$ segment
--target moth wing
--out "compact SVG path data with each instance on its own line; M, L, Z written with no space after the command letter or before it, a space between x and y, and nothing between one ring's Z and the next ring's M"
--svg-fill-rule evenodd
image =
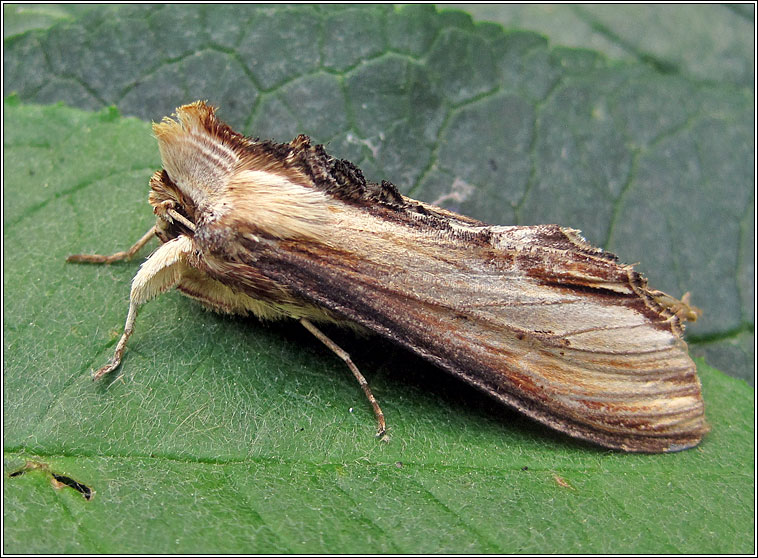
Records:
M219 311L251 311L263 317L289 316L318 318L324 308L331 316L353 321L402 345L511 406L557 430L610 447L633 451L674 451L696 445L706 431L700 385L681 333L680 317L690 312L687 305L649 288L642 277L610 255L588 245L575 231L555 226L494 227L402 197L393 185L368 183L354 164L329 157L321 146L311 146L307 137L301 135L289 144L260 143L240 135L218 120L210 106L200 102L177 109L177 121L167 119L154 127L165 169L151 184L151 201L157 210L167 201L177 206L194 225L193 250L187 252L190 267L197 265L199 273L184 276L178 288ZM167 240L184 233L175 222L161 229Z
M707 430L701 390L694 363L688 355L674 298L648 289L645 280L628 266L618 264L613 255L591 247L574 230L553 226L517 227L484 227L449 213L449 228L441 230L428 219L413 216L414 223L394 221L391 214L369 216L341 209L340 222L334 227L328 244L284 239L250 263L270 278L312 303L394 341L542 423L573 436L613 448L645 452L677 451L696 445Z

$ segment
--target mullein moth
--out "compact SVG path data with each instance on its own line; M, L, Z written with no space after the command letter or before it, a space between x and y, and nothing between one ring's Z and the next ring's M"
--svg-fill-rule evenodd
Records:
M178 108L175 116L153 125L164 167L151 177L149 197L157 222L130 250L109 256L71 255L70 261L108 263L131 257L155 235L161 243L133 279L127 323L112 360L94 374L97 379L119 366L140 305L172 287L215 311L271 319L296 319L346 361L374 408L380 437L385 434L384 416L368 385L348 355L318 329L318 322L350 325L390 339L513 408L563 433L607 447L634 452L672 452L697 445L707 430L700 383L682 335L684 321L698 318L686 295L682 301L649 287L645 278L611 254L588 244L576 230L555 225L493 226L402 195L390 182L368 182L355 164L332 157L302 134L287 144L254 140L237 133L216 117L214 108L201 101Z

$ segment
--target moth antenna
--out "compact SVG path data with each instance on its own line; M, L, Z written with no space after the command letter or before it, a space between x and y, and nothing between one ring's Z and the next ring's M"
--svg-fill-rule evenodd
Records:
M348 353L341 348L316 327L315 325L305 318L300 318L300 323L319 340L329 348L346 363L348 367L358 381L365 394L373 408L378 425L376 437L385 442L389 440L386 431L386 425L384 415L365 378L352 361Z
M135 256L141 248L145 246L156 233L156 226L154 226L130 248L126 251L121 251L108 256L93 254L81 254L69 255L66 260L67 262L82 263L110 264L119 261L128 260Z
M196 230L195 224L182 215L176 211L172 209L168 209L167 212L172 218L178 221L184 225L193 232L197 231Z

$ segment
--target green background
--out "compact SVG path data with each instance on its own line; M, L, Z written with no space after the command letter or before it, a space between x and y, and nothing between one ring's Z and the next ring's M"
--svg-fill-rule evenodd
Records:
M753 164L752 59L743 45L752 35L752 14L739 7L690 7L678 9L688 26L655 27L672 8L627 7L623 19L595 7L572 7L573 19L560 18L590 45L561 36L565 48L530 30L475 23L467 14L425 6L321 7L214 6L104 7L6 6L4 148L4 551L16 552L750 552L753 547L753 391L744 380L753 378ZM154 221L145 199L149 174L161 164L148 123L199 97L221 107L221 117L247 134L286 141L302 131L362 167L369 179L391 179L403 192L494 223L521 224L553 222L582 229L587 239L638 265L654 286L679 297L687 290L705 315L687 333L698 362L712 431L698 449L667 456L623 455L580 444L533 424L380 340L330 330L366 374L386 414L393 438L387 445L374 441L372 412L343 364L294 324L266 324L208 313L175 292L161 297L142 310L122 367L104 382L92 383L88 372L106 361L119 335L137 262L102 267L65 265L65 255L76 252L112 252L132 244ZM9 478L28 459L95 489L91 502L70 488L53 491L48 472L37 470ZM676 52L671 33L700 44L717 38L707 26L733 30L706 58ZM533 12L513 12L526 27Z

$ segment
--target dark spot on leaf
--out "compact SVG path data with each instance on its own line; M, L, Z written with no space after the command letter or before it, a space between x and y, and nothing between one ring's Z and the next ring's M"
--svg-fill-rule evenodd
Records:
M68 486L79 492L87 501L91 500L93 496L93 492L88 486L78 482L71 478L66 476L51 473L54 480L62 485Z
M47 464L33 461L27 461L23 467L9 474L9 478L13 478L18 477L30 471L39 470L50 476L52 483L55 488L61 488L65 486L72 488L81 494L88 501L92 499L95 492L88 486L75 480L68 476L59 474L52 472Z

